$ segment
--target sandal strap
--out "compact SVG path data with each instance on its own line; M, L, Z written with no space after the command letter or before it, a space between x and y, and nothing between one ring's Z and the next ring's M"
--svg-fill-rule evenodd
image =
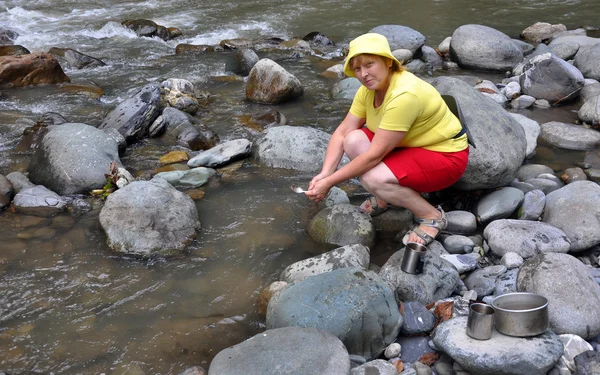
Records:
M416 218L415 221L420 224L438 229L440 231L444 230L447 227L448 223L445 213L441 207L441 206L436 207L436 208L441 214L441 218L439 219L426 219Z
M417 226L411 230L426 243L426 245L432 242L435 238L422 230Z

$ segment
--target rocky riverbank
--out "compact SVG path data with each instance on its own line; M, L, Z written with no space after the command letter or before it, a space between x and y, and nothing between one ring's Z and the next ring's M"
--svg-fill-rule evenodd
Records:
M398 241L413 224L413 215L402 209L392 209L375 218L360 213L343 190L336 188L306 228L313 240L337 249L291 265L261 295L259 308L265 313L266 331L216 355L208 374L368 374L377 371L383 374L592 374L597 371L600 342L600 245L600 134L596 129L600 120L600 74L597 69L600 39L586 37L584 29L568 30L560 25L536 24L523 31L521 40L514 40L494 29L479 25L463 25L435 48L425 45L425 36L401 25L384 25L370 31L386 34L395 54L416 74L436 73L427 79L442 93L456 97L475 142L466 173L452 191L429 196L433 200L453 196L442 203L451 224L429 248L422 275L401 272L402 246L380 268L372 264L370 251L381 237L397 235ZM108 196L98 216L110 250L123 254L148 257L180 254L202 229L192 191L225 173L222 168L240 159L268 168L281 168L303 173L318 172L330 134L316 128L286 125L285 117L274 111L252 123L259 125L252 138L221 141L216 133L201 123L198 114L209 105L206 93L184 78L173 78L139 87L103 119L98 128L85 123L69 123L58 114L48 114L26 131L36 138L28 170L0 176L0 206L24 215L53 216L65 210L86 210L98 202L91 194ZM300 99L308 88L275 61L284 50L326 58L319 50L332 42L318 33L301 40L224 41L218 46L176 48L183 53L219 53L229 48L228 69L246 77L245 97L252 102L275 105ZM549 299L550 330L529 340L495 333L489 341L479 342L465 335L466 316L471 300L491 301L495 296L515 291L538 293ZM17 54L0 58L0 87L67 82L58 62L76 54L63 51L58 60L46 53L28 54ZM175 152L164 156L162 170L145 170L133 177L121 161L133 144L152 137L171 145ZM587 151L584 163L562 170L526 161L535 153L538 140L559 148ZM552 121L541 124L506 109L546 108L581 102L578 125ZM342 77L340 63L319 74L333 82L335 98L351 98L358 87L356 79ZM503 82L476 82L471 78L444 75L456 68L507 73ZM253 49L274 56L260 60ZM21 141L21 134L14 135L16 145Z

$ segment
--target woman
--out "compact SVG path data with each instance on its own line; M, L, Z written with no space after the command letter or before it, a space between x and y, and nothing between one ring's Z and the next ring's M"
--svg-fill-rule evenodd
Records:
M361 205L361 211L374 215L385 211L389 204L406 208L413 213L418 224L404 237L403 242L431 243L448 224L442 207L435 208L423 198L422 193L440 190L457 182L467 167L469 150L467 138L458 119L453 115L435 88L404 69L401 64L392 54L387 40L382 34L369 33L356 38L350 43L344 71L347 76L358 78L362 85L356 94L349 112L331 137L326 153L322 171L311 180L306 196L317 202L323 200L333 186L358 175L365 189L374 195ZM344 152L351 159L350 163L336 171Z

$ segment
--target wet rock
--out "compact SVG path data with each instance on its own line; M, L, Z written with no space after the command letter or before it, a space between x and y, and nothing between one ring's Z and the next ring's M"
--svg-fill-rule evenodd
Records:
M450 233L457 234L472 234L476 232L477 226L476 217L471 212L467 211L454 210L445 213L448 221L448 225L445 231Z
M267 287L260 292L257 302L258 312L262 317L266 317L268 305L272 297L278 292L286 288L289 284L284 281L275 281Z
M256 64L259 60L259 58L255 51L246 48L234 51L233 55L229 58L226 62L225 70L228 71L245 76L249 75L251 70Z
M331 39L317 31L314 31L309 33L302 38L305 42L306 41L319 45L325 46L330 45L334 45L334 43Z
M197 188L207 183L211 177L212 177L217 173L214 169L202 167L199 167L184 171L182 170L177 170L169 172L161 172L156 174L156 177L166 180L172 185L176 187L180 187Z
M458 270L449 262L443 259L438 255L427 253L424 260L423 271L421 274L408 274L401 270L401 264L404 254L405 248L394 253L382 267L379 273L381 277L387 281L394 289L397 301L416 301L426 305L437 300L450 296L458 284L459 278ZM430 244L430 251L432 247Z
M538 336L525 338L513 337L501 334L494 330L489 340L476 340L469 337L466 333L467 317L459 317L442 323L437 327L433 339L435 345L449 355L463 368L474 374L504 375L515 374L545 375L553 367L563 353L562 343L556 334L548 331ZM506 358L510 358L510 368L507 367Z
M536 221L540 219L544 209L546 200L546 195L540 190L535 189L525 193L523 203L519 209L518 216L518 220L531 220Z
M430 332L434 327L436 320L435 316L421 303L413 301L403 303L403 311L402 315L404 319L404 322L401 329L401 334L406 335L413 335Z
M310 53L310 51L312 51L310 44L308 42L301 39L290 39L292 40L283 41L279 44L279 48L284 49L290 49L298 51Z
M544 194L548 194L551 192L559 189L564 186L563 182L557 179L551 179L541 177L529 179L524 182L532 185L536 190L541 190Z
M352 100L358 90L362 85L358 79L353 77L343 79L343 80L335 84L333 88L332 93L334 99L347 99Z
M567 184L577 181L580 181L587 180L584 170L578 167L574 167L576 168L567 168L561 176L561 179Z
M173 151L159 158L159 164L161 165L165 165L183 162L189 160L189 156L187 152L183 151Z
M414 226L414 215L409 210L393 207L382 213L371 218L378 233L383 233L393 235L402 233L402 236Z
M569 251L570 245L570 241L563 231L549 224L541 222L524 220L495 220L486 227L483 233L491 250L496 256L501 257L509 252L515 252L526 259L541 253L565 253Z
M497 71L504 72L511 69L523 59L523 53L520 48L516 46L508 36L499 31L487 26L471 24L461 26L454 31L450 45L450 53L453 61L457 62L461 67L469 69Z
M109 195L99 215L100 223L107 236L108 247L117 252L145 256L159 255L164 256L182 252L186 246L196 235L196 231L201 228L195 203L190 197L172 187L166 180L155 178L150 181L136 181Z
M426 38L419 32L406 26L398 25L380 25L370 30L369 33L377 33L385 36L387 39L390 46L391 50L404 49L410 50L413 54L423 46Z
M543 221L548 223L562 230L571 241L570 252L577 252L588 249L599 244L600 244L600 222L596 214L600 211L600 186L594 182L588 181L578 181L567 185L566 186L547 195Z
M507 112L496 103L484 97L467 83L455 78L447 77L440 77L433 80L432 84L443 94L453 95L459 102L466 124L476 123L478 126L471 126L470 131L478 148L471 148L469 159L469 163L464 174L454 187L461 190L472 190L505 186L513 180L516 172L522 164L525 157L527 143L523 129Z
M600 59L600 44L596 44L591 46L581 46L574 59L574 66L578 68L581 72L585 78L590 78L600 80L600 68L597 63L598 59Z
M211 363L208 375L233 375L246 374L279 375L284 374L307 375L317 374L346 375L350 373L350 361L348 352L340 340L329 333L311 328L286 327L264 331L241 343L225 349L217 354ZM282 353L287 353L291 355L283 354L285 358L282 358Z
M457 270L461 274L471 271L477 268L477 259L470 254L466 255L456 254L442 254L440 257L451 263Z
M339 204L349 204L350 202L347 193L343 190L339 188L334 186L332 187L324 201L319 203L319 208L322 209L333 206ZM373 221L375 226L378 231L377 225L373 219Z
M171 27L167 28L154 22L150 20L142 19L136 19L132 20L125 20L120 24L134 31L138 36L143 37L158 37L166 41L170 40L182 35L181 31L179 29Z
M361 244L370 247L374 245L376 232L370 216L360 212L358 207L348 204L343 204L326 208L318 213L308 224L308 234L317 242L341 246L356 244Z
M509 269L503 274L497 277L493 295L497 296L508 293L517 292L517 276L519 271L518 267L513 269ZM504 266L508 268L507 264L503 264Z
M60 48L54 47L49 50L49 53L58 59L62 66L65 62L66 66L78 69L89 68L93 68L106 65L104 62L98 59L69 48Z
M506 104L507 100L506 96L499 90L493 82L486 80L478 83L474 88L478 91L485 96L490 98L499 104L503 106Z
M491 266L473 271L465 280L465 284L469 290L474 290L480 298L492 294L495 288L497 278L506 272L507 268L501 264L496 266Z
M552 24L544 22L536 22L536 23L528 27L522 31L520 36L524 39L535 43L539 43L545 40L549 39L556 34L567 30L566 26L562 24Z
M0 45L0 56L19 56L23 55L30 54L30 51L26 48L22 46L18 45Z
M444 55L448 55L450 50L450 47L451 37L446 37L438 46L437 50Z
M394 365L384 360L376 359L377 360L370 361L362 365L352 369L350 372L350 375L367 375L376 373L380 375L397 375L398 371Z
M392 343L386 348L384 352L384 356L389 359L400 356L401 350L401 345L397 343Z
M4 56L0 57L0 87L21 87L33 85L50 84L57 84L70 81L69 77L64 73L59 63L52 55L42 52L16 56Z
M459 235L452 235L445 238L442 243L445 249L451 254L460 254L471 253L476 244L469 238L465 236Z
M428 337L419 336L411 337L406 337L400 336L397 341L402 347L401 359L406 363L413 363L417 361L425 355L434 351L428 344Z
M574 334L586 339L591 339L600 333L600 311L597 307L600 303L600 287L589 274L588 267L572 256L567 254L545 253L527 260L520 269L517 281L517 287L519 291L541 294L549 300L548 310L549 322L550 329L558 334Z
M76 123L67 123L54 128L45 135L40 146L35 152L29 167L29 178L33 183L43 185L60 194L65 195L87 193L91 190L102 188L106 183L105 174L109 173L109 168L112 162L121 164L118 153L118 147L115 141L105 133L89 125Z
M475 206L474 213L478 218L481 223L487 223L497 219L506 218L510 217L515 210L520 206L524 199L524 195L521 190L511 187L506 187L499 190L497 190L483 197Z
M0 45L9 45L13 43L18 37L20 35L15 31L10 29L2 26L0 26Z
M511 101L511 108L517 110L526 109L532 107L536 100L537 99L533 97L528 95L521 95Z
M15 194L26 188L29 188L35 186L35 184L31 183L26 175L21 172L12 172L5 176L12 186Z
M511 100L518 96L521 92L521 87L519 83L515 81L511 82L510 82L503 88L499 91L504 95L505 95L508 100ZM527 118L526 117L521 115L519 116ZM516 117L518 119L521 117ZM513 115L512 112L511 115Z
M309 172L315 172L319 170L323 162L326 149L331 135L320 130L314 128L294 126L279 126L267 129L262 137L255 141L252 152L255 159L261 164L269 167L278 168L294 169L298 171Z
M539 164L527 164L520 167L518 171L516 176L519 180L524 181L537 177L542 174L547 173L553 173L553 170L549 167L545 165Z
M587 351L581 354L580 354L574 358L574 360L576 367L575 375L592 375L600 373L600 352L596 351Z
M133 143L147 136L151 124L159 115L160 89L158 85L150 84L134 91L131 96L120 104L104 118L98 129L116 128L129 144Z
M303 95L304 89L298 79L272 60L268 59L260 59L254 66L250 72L246 85L246 97L252 101L263 104L277 104L298 98Z
M321 73L320 72L320 76L337 81L343 79L345 76L343 69L343 64L337 64L330 67L325 71Z
M215 146L218 140L218 136L201 123L197 119L182 111L173 107L169 107L163 111L162 116L164 123L165 132L164 137L176 139L177 143L182 146L194 150L205 150Z
M47 217L55 216L64 210L67 204L64 199L54 192L41 185L36 185L36 186L25 188L15 195L13 202L17 212L27 215Z
M579 44L573 43L554 43L550 46L551 52L557 56L557 57L566 61L570 60L576 55L580 48Z
M201 152L188 161L187 164L190 167L196 167L200 166L211 167L220 167L235 161L246 157L250 155L252 144L253 143L246 139L235 139L218 145L208 150Z
M421 60L425 62L430 70L438 70L442 68L442 59L439 55L436 50L428 46L423 46L421 49L422 55Z
M576 97L583 86L584 77L578 69L561 59L548 53L533 58L530 62L525 65L524 73L520 78L520 83L523 93L531 96L537 99L545 99L551 102L556 102L570 99Z
M586 123L595 125L600 122L600 95L597 95L595 98L587 100L578 111L578 116L581 121Z
M510 113L510 116L514 118L523 128L526 138L527 142L526 151L526 157L530 157L534 153L537 146L537 139L539 135L541 130L540 126L538 122L530 119L525 116L518 114L514 113Z
M210 52L221 51L225 50L221 46L217 47L208 45L200 45L182 44L178 44L175 50L175 54L181 54L185 55L192 54L202 54Z
M12 199L14 192L13 186L9 180L4 176L0 174L0 210L6 208L10 203Z
M370 261L370 250L366 246L355 244L353 245L347 245L314 257L309 258L292 264L284 269L280 276L280 280L290 283L294 283L303 280L307 277L316 275L342 268L353 267L367 269Z
M377 357L397 336L403 322L392 292L385 282L376 273L358 268L343 268L329 272L310 277L291 285L274 296L269 303L266 322L268 329L289 326L311 327L330 332L341 340L351 354L358 354L368 359Z
M206 375L206 373L204 369L202 367L198 366L195 366L188 368L182 372L181 372L177 375Z
M161 83L161 99L167 102L169 106L188 113L193 114L197 112L200 108L200 103L194 96L195 89L193 85L189 80L171 78Z

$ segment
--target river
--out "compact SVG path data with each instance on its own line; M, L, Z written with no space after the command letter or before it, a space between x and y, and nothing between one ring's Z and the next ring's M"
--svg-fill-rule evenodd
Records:
M196 201L203 228L187 253L171 259L141 260L114 255L108 248L97 217L102 204L95 204L90 212L68 213L52 218L38 218L0 211L0 370L12 374L126 374L175 374L192 365L207 367L217 352L264 329L264 323L257 314L255 302L259 292L273 281L286 265L327 250L310 239L304 229L317 208L304 197L290 193L289 184L308 181L311 176L287 171L265 170L249 162L205 188L205 198ZM243 80L227 78L223 60L212 56L175 56L176 44L218 44L222 39L270 37L290 38L318 30L338 44L327 52L334 55L353 38L380 24L398 24L412 27L427 37L427 44L435 47L458 27L472 22L491 26L515 38L526 27L538 21L562 23L571 29L584 25L597 26L600 4L597 0L480 0L408 0L404 2L341 0L289 2L271 0L223 1L162 0L140 1L110 0L0 0L0 25L20 33L16 42L32 51L47 51L52 47L72 48L105 61L108 66L86 70L65 70L74 83L93 83L105 90L101 99L48 87L3 90L0 100L0 174L26 170L31 152L8 139L19 123L50 111L59 113L69 120L97 126L108 111L127 97L128 90L169 78L186 78L212 94L210 105L199 118L224 140L257 135L243 125L244 116L261 114L273 108L284 114L290 124L316 127L331 132L344 115L349 102L330 99L331 82L317 75L334 63L317 55L281 59L281 64L297 76L307 89L302 100L270 108L245 101ZM158 167L157 158L172 148L146 140L128 150L122 161L134 175ZM161 25L182 29L183 37L167 42L154 38L140 38L120 25L121 20L147 18ZM557 170L580 163L583 153L564 152L540 144L535 162L545 162ZM549 110L529 110L523 113L541 122L557 119L573 123L576 106ZM373 248L374 263L384 263L390 248Z

